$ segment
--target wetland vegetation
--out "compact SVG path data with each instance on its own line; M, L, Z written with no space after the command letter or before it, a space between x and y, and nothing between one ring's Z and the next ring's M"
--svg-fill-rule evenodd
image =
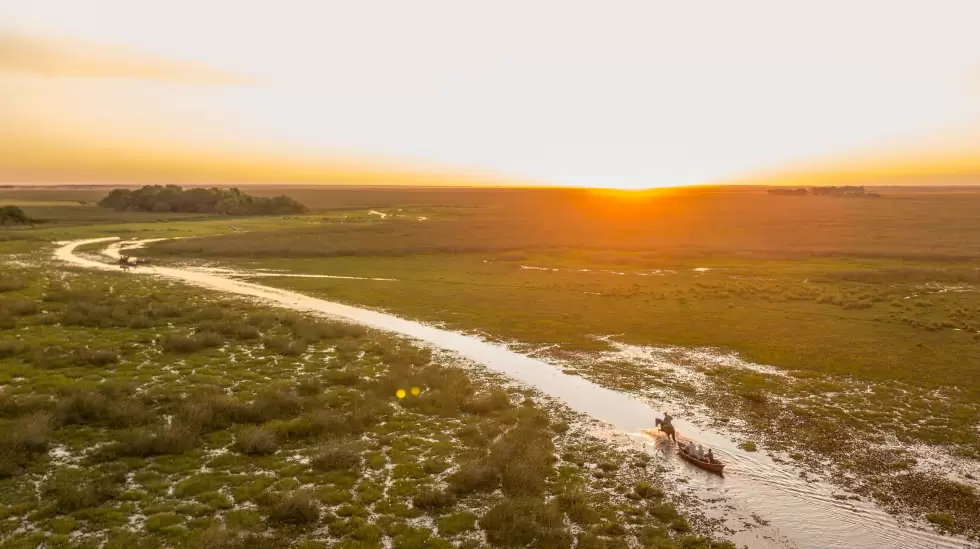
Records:
M743 447L756 446L813 473L827 473L847 492L928 521L940 530L976 536L980 450L980 241L976 241L980 191L876 189L878 200L774 196L761 189L700 189L642 194L563 190L271 189L249 191L260 196L288 193L315 213L270 219L129 218L97 223L70 220L11 232L0 245L25 256L40 243L68 237L195 237L154 243L141 253L163 263L218 266L239 270L256 282L430 322L531 351L600 384L643 396L667 392L693 403L712 403L703 420L722 429L739 429ZM318 508L314 531L359 544L351 532L371 524L398 547L411 547L379 518L378 502L395 499L418 514L389 520L438 534L419 543L487 543L499 546L546 545L576 539L578 544L615 545L631 538L648 547L710 543L671 526L681 516L661 503L667 485L634 486L637 476L620 477L627 467L605 471L600 461L578 464L590 442L556 411L513 390L495 392L496 382L459 373L471 386L446 410L428 410L441 387L425 374L450 368L429 357L404 373L426 386L420 398L397 400L389 380L400 359L371 351L377 338L414 357L418 351L385 336L361 335L357 349L344 361L332 356L349 335L310 339L294 331L295 316L271 320L267 327L250 324L251 309L236 328L218 328L223 319L186 319L179 329L130 326L134 338L155 330L150 347L180 374L162 373L171 390L203 375L219 387L225 378L235 384L231 394L246 411L229 411L213 445L210 427L190 427L198 444L183 449L198 468L234 455L238 467L294 471L295 486L268 489L269 499L243 499L269 538L297 527ZM140 472L170 454L153 454L186 424L114 426L101 415L97 453L57 442L83 458L138 463ZM317 406L345 415L353 411L323 395L359 391L380 418L356 435L317 430ZM14 327L44 317L58 301L27 301L46 294L49 283L24 272L4 282ZM205 543L200 536L228 536L227 510L208 515L224 526L190 526L198 516L175 510L174 503L153 522L162 542ZM298 403L293 414L256 421L246 410L262 395L246 379L255 368ZM423 430L411 436L446 443L455 451L442 456L427 446L402 463L392 460L389 424ZM136 360L97 348L69 352L54 361L61 368L117 369ZM362 482L393 486L396 469L422 482L394 499L384 494L367 511L353 512ZM346 487L351 498L326 507L320 492L344 488L315 484L359 460L363 477ZM500 452L520 445L533 448L527 459L542 468L507 473ZM29 460L54 461L50 453L28 439L21 444L26 480L44 476ZM38 351L28 343L12 345L1 363L27 368ZM303 386L319 351L332 358L319 370L320 390L308 394ZM149 406L150 416L181 419L181 398ZM507 491L539 476L546 484L531 495ZM364 465L385 454L384 479ZM62 433L56 409L47 404L53 431ZM256 365L238 346L277 365ZM382 281L325 278L321 275L395 279ZM573 474L577 488L571 490L562 475ZM204 358L222 366L207 373ZM113 276L118 293L128 279ZM332 529L333 520L359 523ZM179 523L179 537L165 537Z

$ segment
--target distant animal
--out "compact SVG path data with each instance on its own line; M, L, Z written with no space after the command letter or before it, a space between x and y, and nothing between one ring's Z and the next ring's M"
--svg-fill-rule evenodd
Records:
M124 256L120 256L118 263L121 269L126 270L137 266L136 263L130 261L129 256L122 255Z

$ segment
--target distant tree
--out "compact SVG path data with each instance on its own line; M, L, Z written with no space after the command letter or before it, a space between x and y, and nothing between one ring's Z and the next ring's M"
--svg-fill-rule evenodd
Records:
M804 195L808 194L807 189L803 188L792 189L778 188L768 189L768 194L779 195Z
M195 188L185 190L175 185L148 185L136 190L115 189L99 202L100 206L118 211L134 211L164 213L168 212L183 213L210 213L233 216L264 215L281 215L307 212L306 207L288 196L264 197L249 196L236 188L224 190L216 188L207 189Z
M9 205L0 208L0 225L3 225L9 231L9 224L18 224L34 226L35 221L28 217L22 209L16 206Z

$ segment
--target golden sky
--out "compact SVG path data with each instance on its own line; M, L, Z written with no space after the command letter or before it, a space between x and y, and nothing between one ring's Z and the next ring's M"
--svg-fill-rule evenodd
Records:
M917 183L976 182L980 167L980 45L974 22L980 20L980 4L974 0L824 0L666 1L615 0L599 3L421 0L234 2L230 0L176 0L152 4L113 0L36 0L0 5L0 178L8 182L259 182L391 184L550 184L626 188L722 183L815 184L851 180Z

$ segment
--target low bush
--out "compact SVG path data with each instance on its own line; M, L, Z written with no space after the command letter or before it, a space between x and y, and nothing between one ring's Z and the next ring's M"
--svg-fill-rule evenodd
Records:
M572 522L581 525L587 525L597 523L600 518L599 514L590 503L588 495L584 492L580 490L570 490L559 495L556 499L558 505L567 515Z
M11 298L0 300L0 315L14 317L27 316L37 314L39 310L37 302L29 299Z
M510 398L506 391L500 389L496 389L488 393L466 401L462 405L462 410L468 413L478 415L487 415L508 409L510 406Z
M548 425L547 416L536 409L523 410L517 425L505 433L490 447L489 463L500 473L501 486L505 493L512 495L535 495L543 493L547 482L554 472L554 447Z
M502 500L490 508L479 521L480 526L485 530L487 542L502 547L523 547L533 543L540 547L567 547L571 545L571 537L563 527L562 513L553 505L548 505L538 499L530 498L522 498L512 499L508 498Z
M53 501L54 507L58 514L68 514L86 508L97 507L108 501L114 500L121 492L126 477L122 474L93 476L89 471L82 469L64 468L56 471L43 487L43 494L47 500Z
M56 416L59 423L68 425L105 424L111 427L125 427L141 424L149 418L150 410L140 401L123 394L120 389L109 386L101 386L97 389L82 389L72 388L58 398L56 408Z
M460 465L458 469L447 478L450 489L454 492L460 494L467 494L477 492L486 492L493 491L499 484L499 473L495 468L483 461L469 461Z
M476 515L470 512L456 513L439 518L437 522L438 531L441 536L451 536L469 531L474 530L477 518Z
M660 488L654 486L647 482L638 482L634 488L634 491L638 497L645 499L662 499L665 495L664 491Z
M676 508L676 507L668 503L659 503L651 505L648 509L650 515L663 523L668 523L681 517Z
M276 436L273 432L263 428L247 428L237 436L234 446L234 450L245 455L253 455L262 456L274 454L278 450L279 446Z
M322 448L318 454L311 461L311 465L316 469L323 471L331 471L342 470L359 471L362 462L360 449L353 445L349 444L334 444Z
M208 348L214 348L219 347L225 343L224 337L216 332L200 332L190 335L170 335L165 337L161 342L162 348L167 352L185 354L193 353Z
M431 513L437 513L443 511L454 504L454 497L449 493L442 490L435 490L431 489L425 489L413 497L412 502L415 508Z
M26 279L16 276L4 275L0 277L0 293L16 291L24 289L28 287Z
M0 477L7 477L20 473L25 466L38 455L46 451L52 431L52 419L49 414L42 412L37 412L6 425L0 427Z
M0 344L0 359L21 354L28 350L28 346L22 342L18 341L2 341Z
M316 523L320 517L319 508L315 500L308 492L300 490L291 493L280 498L268 508L268 522L275 526L302 526Z
M299 356L306 352L309 346L307 342L300 340L295 340L285 337L271 337L263 340L263 344L265 348L271 351L276 352L284 356Z
M124 457L148 457L157 455L180 454L195 448L200 443L200 431L194 426L176 422L168 425L162 425L152 428L135 430L123 434L118 442L110 446L107 451L117 456Z
M175 415L180 422L186 425L193 426L198 430L205 432L226 428L237 422L247 423L252 414L250 406L236 398L216 391L205 391L190 396L182 402Z
M253 402L249 405L247 414L252 422L262 422L293 417L299 414L302 410L303 402L291 388L283 386L272 386L259 392Z

